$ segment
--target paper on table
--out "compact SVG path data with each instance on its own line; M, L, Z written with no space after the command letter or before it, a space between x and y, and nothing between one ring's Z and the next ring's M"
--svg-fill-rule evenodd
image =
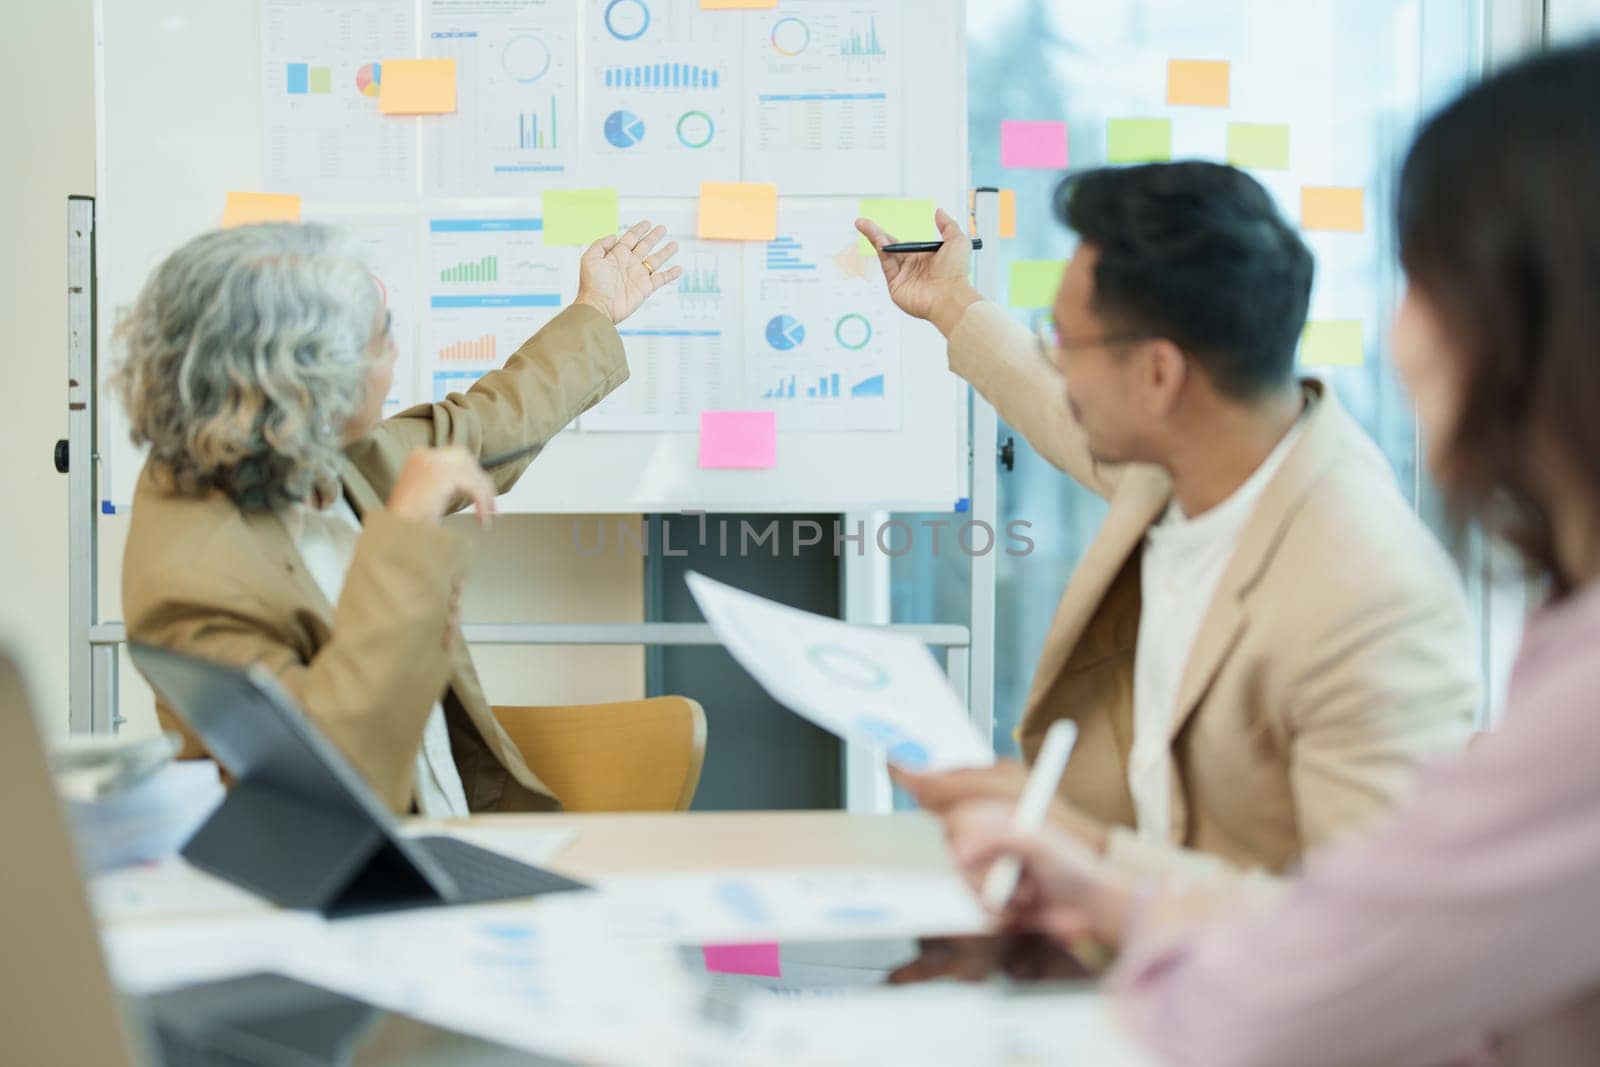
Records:
M943 983L898 988L858 991L847 997L754 997L741 1006L738 1031L700 1061L712 1065L737 1063L744 1067L823 1063L853 1067L878 1067L885 1063L914 1063L927 1067L1007 1067L1018 1064L1093 1064L1097 1067L1150 1067L1155 1062L1124 1033L1104 996L1095 992L1007 990L993 986Z
M1053 304L1061 283L1066 264L1059 260L1016 260L1010 266L1008 289L1008 304L1013 307L1037 309L1049 307Z
M587 245L601 237L617 234L620 227L617 191L613 188L549 190L542 195L544 245L548 247Z
M1068 164L1068 135L1065 123L1060 121L1039 121L1003 120L1001 124L1001 165L1006 168L1047 169L1064 169Z
M1123 118L1107 120L1107 163L1116 164L1170 161L1172 155L1172 133L1171 120L1162 118Z
M301 217L301 197L297 194L283 194L229 191L226 196L225 206L220 225L225 228L254 223L275 221L298 222Z
M1261 169L1287 170L1290 164L1290 126L1279 124L1230 123L1228 129L1228 160L1233 166Z
M778 187L772 183L703 182L700 188L697 236L706 239L771 241L777 238L778 200Z
M1302 188L1302 229L1359 233L1364 231L1364 189L1357 187L1309 187Z
M381 79L379 85L379 105L381 113L391 115L455 113L457 105L457 74L455 58L439 59L385 59L381 61Z
M98 920L104 924L132 920L165 919L246 915L273 911L273 904L259 897L194 867L181 857L173 855L155 862L116 869L89 879L90 898Z
M874 221L898 242L935 240L939 237L934 219L936 206L932 199L869 198L859 201L858 212L860 216ZM873 253L873 245L863 236L858 239L858 250L864 253Z
M890 763L911 770L940 770L993 763L992 751L971 723L946 678L924 644L911 637L874 628L857 626L790 608L690 572L686 580L702 612L731 654L780 702L803 717L849 741L882 747Z
M1304 367L1328 366L1359 367L1364 363L1364 348L1363 325L1359 320L1310 321L1303 330L1299 362Z
M1225 61L1179 60L1169 60L1167 104L1184 106L1227 107L1230 99L1230 63Z
M292 974L296 962L316 957L324 923L314 913L269 909L258 914L180 922L130 922L103 928L102 939L117 987L132 993L148 993L250 972L269 971Z
M888 870L848 868L808 870L729 870L699 874L616 878L603 883L599 892L618 937L692 945L745 945L793 940L855 940L969 934L989 930L992 922L956 872L922 874Z

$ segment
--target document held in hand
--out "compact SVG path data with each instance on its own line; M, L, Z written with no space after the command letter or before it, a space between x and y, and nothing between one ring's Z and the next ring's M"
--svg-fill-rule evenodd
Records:
M881 747L890 763L909 771L937 771L993 763L992 750L971 723L956 694L926 646L912 637L811 614L754 595L690 572L686 582L707 620L730 653L776 700L803 717L847 741Z

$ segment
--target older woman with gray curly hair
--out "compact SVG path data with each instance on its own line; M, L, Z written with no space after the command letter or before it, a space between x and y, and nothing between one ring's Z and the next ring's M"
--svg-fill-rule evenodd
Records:
M124 563L123 604L129 638L230 664L266 664L393 809L437 815L549 809L559 802L529 769L489 709L457 624L460 592L473 545L466 532L441 525L440 517L470 502L484 524L530 459L484 471L485 456L542 444L626 380L628 373L617 325L678 273L664 229L642 222L620 236L598 240L581 255L578 299L467 392L381 419L397 360L382 293L333 228L269 223L203 234L157 267L117 334L126 356L115 377L137 441L150 451L135 493ZM200 742L158 701L162 723L184 733L190 753L199 754Z

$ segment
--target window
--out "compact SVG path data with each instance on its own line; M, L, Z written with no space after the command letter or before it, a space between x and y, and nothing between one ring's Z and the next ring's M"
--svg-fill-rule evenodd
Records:
M1000 168L1000 123L1006 119L1065 120L1072 168L1106 163L1109 124L1122 118L1169 121L1172 158L1226 159L1230 122L1288 126L1288 168L1253 170L1292 222L1301 219L1301 192L1306 185L1361 189L1362 232L1306 232L1318 266L1311 320L1359 324L1359 364L1306 368L1327 379L1388 456L1403 491L1430 520L1438 512L1420 468L1414 420L1387 358L1387 332L1402 289L1391 216L1399 163L1421 117L1467 82L1478 68L1480 5L1476 0L1223 0L1124 0L1068 5L1041 0L989 0L969 4L969 112L973 183L1016 190L1018 236L1000 244L1002 287L1010 261L1070 256L1073 238L1052 218L1051 198L1059 173ZM1105 517L1105 504L1048 465L1019 439L1015 472L1000 474L999 524L1028 521L1036 548L1024 557L998 557L995 730L996 751L1015 753L1012 737L1050 621L1071 573ZM894 561L893 609L896 622L960 621L967 617L967 561L961 553L933 554L921 543L916 551ZM1169 59L1224 60L1230 62L1230 101L1226 108L1173 106L1166 103Z

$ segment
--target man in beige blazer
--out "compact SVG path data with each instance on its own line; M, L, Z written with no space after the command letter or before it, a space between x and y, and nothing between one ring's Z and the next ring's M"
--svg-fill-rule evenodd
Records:
M322 227L259 227L206 235L178 252L152 276L122 335L130 354L118 377L136 435L152 447L135 494L123 570L123 606L130 638L221 662L267 665L391 808L401 813L421 804L418 755L452 763L470 811L520 811L556 808L558 798L533 774L493 715L459 629L459 597L475 544L470 532L439 524L440 516L473 501L486 518L494 494L510 489L531 458L483 472L477 460L548 440L629 376L616 324L679 271L661 269L677 245L651 253L665 231L642 224L621 237L601 240L583 255L578 300L466 392L377 421L395 362L384 313L366 308L372 286L363 269L339 255ZM336 504L354 511L353 548L338 597L329 597L315 574L328 546L297 548L297 534ZM316 510L304 504L304 456L316 454L319 419L344 429L326 450L331 475ZM366 345L369 330L377 331L366 352L340 353L344 333ZM162 701L157 708L165 728L184 729ZM200 752L199 740L184 730L190 755ZM259 433L263 409L276 432ZM356 384L341 403L340 382Z
M880 255L891 293L901 309L935 324L949 339L949 361L1048 461L1111 502L1103 527L1078 564L1051 626L1017 735L1030 762L1049 724L1065 716L1077 722L1080 738L1064 778L1055 819L1129 870L1159 876L1229 879L1244 871L1282 872L1315 846L1366 827L1405 794L1417 763L1465 744L1479 705L1478 675L1464 598L1454 566L1402 497L1385 459L1324 384L1294 378L1297 341L1305 319L1313 268L1309 252L1255 180L1228 166L1185 163L1096 171L1064 182L1057 211L1080 236L1042 338L1035 338L968 284L969 241L953 218L939 213L944 249L932 256ZM975 795L1015 796L1023 773L1012 763L991 769L902 779L926 806L938 812ZM860 229L881 248L889 236L865 220Z

